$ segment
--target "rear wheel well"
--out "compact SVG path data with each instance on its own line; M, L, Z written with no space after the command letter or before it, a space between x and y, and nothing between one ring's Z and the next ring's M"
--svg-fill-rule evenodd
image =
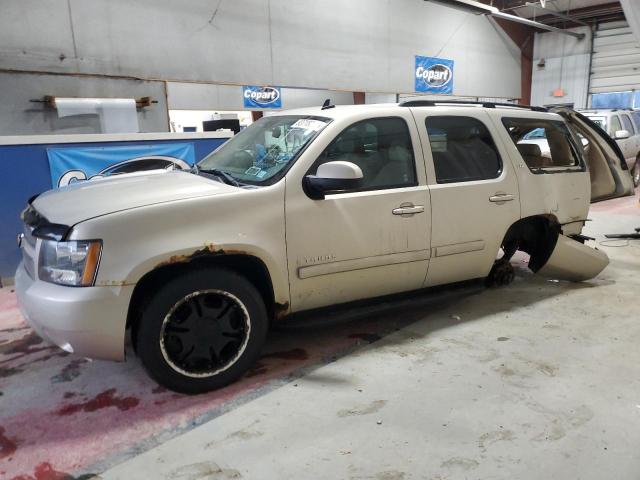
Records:
M145 274L136 284L129 306L126 327L131 330L132 342L136 346L137 327L143 311L152 297L168 280L192 271L220 267L232 270L243 276L253 284L260 294L264 301L269 320L273 319L275 314L275 302L272 281L266 265L259 258L249 255L235 254L216 255L212 254L197 257L185 262L176 263L159 267Z
M561 227L555 216L551 215L537 215L521 219L511 225L505 235L502 245L507 261L518 249L530 255L529 267L533 272L537 272L547 262L555 247L558 237L561 232Z

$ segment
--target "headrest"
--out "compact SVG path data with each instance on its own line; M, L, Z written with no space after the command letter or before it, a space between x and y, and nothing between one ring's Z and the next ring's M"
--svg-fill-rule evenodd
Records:
M461 127L454 127L448 128L446 133L446 137L448 141L465 141L478 134L474 129L464 126Z
M351 129L343 134L336 142L336 148L339 153L346 154L352 154L357 152L362 149L362 140L358 133L355 129Z
M517 147L520 153L524 156L531 156L538 157L542 155L539 145L535 144L519 143Z
M403 145L394 145L389 148L388 153L388 157L390 162L396 162L409 163L411 158L411 152Z

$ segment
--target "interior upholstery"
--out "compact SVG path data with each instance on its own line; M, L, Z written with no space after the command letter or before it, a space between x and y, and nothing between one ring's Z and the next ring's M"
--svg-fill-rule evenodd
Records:
M522 143L518 143L516 146L526 164L531 168L540 168L546 166L547 161L542 155L539 145L535 144Z

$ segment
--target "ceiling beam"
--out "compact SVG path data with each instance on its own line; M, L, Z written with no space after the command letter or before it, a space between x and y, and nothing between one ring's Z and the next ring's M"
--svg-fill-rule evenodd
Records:
M544 12L549 15L562 19L585 26L589 26L589 24L583 21L569 15L546 8L544 8L538 3L530 2L526 2L525 6L534 8L535 13L539 10Z
M580 39L584 38L584 34L565 30L521 17L501 12L495 7L491 6L472 0L424 0L467 11L481 15L486 15L497 18L518 23L524 24L533 28L565 34Z
M561 12L567 14L575 20L580 20L584 22L595 22L604 20L619 19L624 19L624 13L621 4L617 1L604 4L573 9L569 12ZM540 21L551 24L563 23L565 21L551 15L544 15L537 18Z

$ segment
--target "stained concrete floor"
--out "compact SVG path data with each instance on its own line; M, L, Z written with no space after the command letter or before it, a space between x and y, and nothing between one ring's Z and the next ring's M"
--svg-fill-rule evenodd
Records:
M5 374L0 382L0 478L45 479L78 478L93 471L105 479L256 479L529 479L552 478L565 479L640 478L640 273L640 241L601 242L603 233L627 232L640 225L637 197L595 205L586 231L611 258L611 264L596 279L578 284L551 281L531 275L516 258L517 278L509 287L487 290L473 283L371 310L335 325L303 327L273 334L261 363L240 384L205 396L185 397L158 390L142 373L135 361L122 365L103 362L81 363L71 357L45 358L52 353L32 339L12 351L27 357L0 358ZM8 317L16 329L25 327L0 307L0 354ZM6 346L27 336L6 330L15 337Z

